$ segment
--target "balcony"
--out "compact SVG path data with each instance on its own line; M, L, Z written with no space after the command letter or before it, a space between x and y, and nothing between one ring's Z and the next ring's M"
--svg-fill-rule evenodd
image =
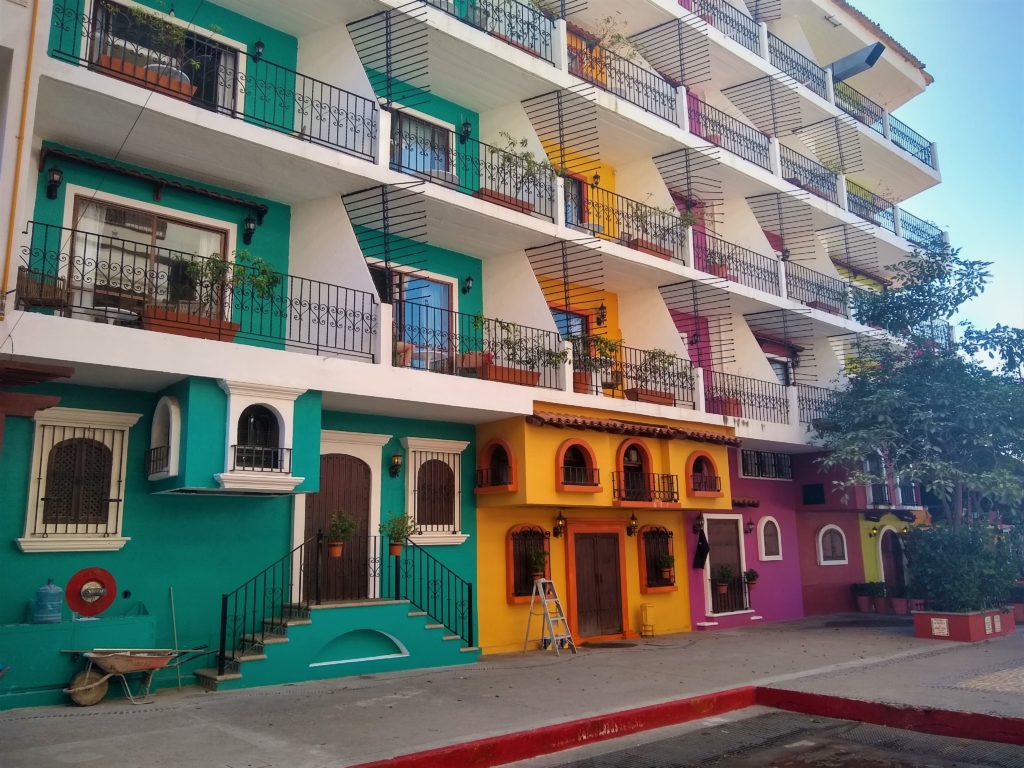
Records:
M778 260L771 258L696 230L692 232L694 267L698 270L759 290L781 297Z
M561 476L561 481L563 486L585 487L596 487L600 485L599 472L599 468L589 468L584 466L572 465L561 465L558 470Z
M268 472L286 474L290 474L292 451L288 448L247 445L230 445L231 468L231 472Z
M151 448L146 451L144 455L144 465L146 469L146 478L168 471L169 467L169 446L164 445Z
M711 493L721 492L721 478L716 475L710 475L701 473L691 474L691 487L694 492Z
M749 610L749 597L748 586L743 577L739 576L734 578L727 582L722 582L714 578L710 579L710 592L712 600L711 613L716 614L730 613Z
M884 135L884 108L865 96L844 81L834 82L833 89L836 106L880 135Z
M829 276L790 261L785 261L787 296L812 308L844 317L850 317L850 303L847 283L838 278Z
M557 193L556 176L551 168L502 149L440 129L424 130L424 124L414 119L405 120L405 114L396 111L391 146L391 168L502 206L554 222Z
M660 75L633 62L611 51L593 44L576 34L570 33L568 37L568 69L571 74L672 123L677 124L676 87Z
M898 119L889 114L890 139L893 143L929 167L935 168L935 159L932 149L932 143Z
M77 319L228 342L237 341L265 347L304 350L320 355L337 355L373 360L378 318L377 298L374 294L277 272L246 262L204 257L107 235L30 222L17 279L16 307Z
M252 123L332 149L375 162L379 110L375 102L253 55L247 54L155 16L107 2L92 4L92 13L86 12L85 0L70 0L54 8L50 55L57 58L213 112Z
M627 503L632 502L645 503L660 502L675 503L679 501L678 478L672 474L647 473L627 470L613 472L613 498L618 501Z
M705 103L688 92L687 97L689 128L691 132L715 145L720 146L736 155L753 163L766 170L771 171L770 146L770 138L755 128Z
M799 84L804 85L823 99L828 101L827 80L827 75L824 69L773 34L769 32L768 37L769 62L790 77Z
M797 392L800 423L811 425L814 421L825 417L836 394L834 390L806 384L796 384Z
M742 13L726 0L680 0L680 5L720 31L726 36L755 53L760 53L760 48L758 24L750 17Z
M492 488L496 487L505 488L511 484L511 467L506 466L492 468L490 467L480 468L476 470L475 488Z
M566 184L566 226L583 230L642 252L665 259L685 260L687 223L677 213L675 208L657 208L594 186L579 185L573 190L572 185Z
M937 226L918 217L900 208L899 213L900 228L902 237L914 245L924 250L941 249L945 244L945 237L942 231Z
M739 375L704 369L705 408L707 412L740 418L784 424L789 424L789 400L786 387L776 382L763 381Z
M694 408L695 403L695 376L690 362L662 350L643 350L629 347L597 337L573 339L574 390L579 393L602 394L606 396L656 404Z
M838 176L827 168L820 164L798 153L784 145L780 145L781 175L786 181L838 206L839 202L838 187Z
M405 301L395 301L393 305L394 321L394 366L520 385L555 389L560 389L564 363L567 358L561 338L554 332Z
M553 64L553 50L554 20L539 9L513 0L464 0L460 3L453 0L424 0L427 4L440 10L517 48Z
M846 183L847 191L847 207L850 212L871 223L881 227L895 234L896 230L896 214L894 204L847 179Z

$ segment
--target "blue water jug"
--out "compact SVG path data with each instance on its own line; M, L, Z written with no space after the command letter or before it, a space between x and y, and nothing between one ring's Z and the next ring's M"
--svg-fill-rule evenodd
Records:
M33 616L33 623L60 623L62 618L63 590L49 579L47 584L37 590Z

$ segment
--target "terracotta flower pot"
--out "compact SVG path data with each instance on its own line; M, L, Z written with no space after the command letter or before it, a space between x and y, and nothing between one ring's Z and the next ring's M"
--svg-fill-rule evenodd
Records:
M871 612L871 597L864 595L858 595L855 597L857 609L860 612L867 613Z
M907 598L902 598L892 597L890 599L892 608L892 612L896 615L909 615L909 602Z
M889 612L888 607L889 609L888 602L889 598L885 597L872 597L872 604L877 614L885 614Z
M328 541L328 555L332 558L341 558L343 554L344 542L340 541Z
M400 542L396 543L389 543L389 555L393 557L401 556L403 549L403 543Z
M533 572L532 575L533 581L536 582L542 580L545 576L544 572Z
M673 573L673 568L661 568L660 571L661 578L664 580L669 581L672 579Z
M908 601L908 607L910 611L923 611L925 608L925 600L917 598L909 598Z
M719 582L717 585L717 589L719 594L728 594L729 584L726 582Z
M746 581L746 585L748 592L752 591L756 586L757 585L757 581Z

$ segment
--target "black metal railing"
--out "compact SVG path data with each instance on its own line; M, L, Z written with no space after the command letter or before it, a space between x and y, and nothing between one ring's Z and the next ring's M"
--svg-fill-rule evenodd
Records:
M699 270L759 290L779 296L781 292L778 260L720 239L711 235L694 230L692 231L694 267Z
M288 448L247 445L230 445L231 471L238 471L273 472L287 474L291 472L291 461L292 451Z
M833 88L835 99L835 105L880 135L884 135L883 120L884 108L861 93L845 82L841 81L833 83Z
M920 323L911 329L910 335L926 340L936 347L948 351L953 350L954 336L953 326L948 322L936 319Z
M651 206L591 185L582 191L583 199L579 205L574 206L567 204L566 219L568 225L589 231L602 237L613 240L636 250L663 258L685 260L685 243L687 227L673 209L664 209Z
M139 12L110 2L92 3L92 12L86 13L84 0L68 0L54 7L50 55L224 115L267 127L301 139L373 161L376 157L378 114L376 102L276 64L252 53L241 66L244 54L149 12Z
M847 209L852 213L867 221L894 233L896 229L895 216L895 206L887 200L847 179L846 183L847 193Z
M914 483L909 483L897 482L896 489L899 506L920 506L921 504L919 489L918 485Z
M596 486L600 484L599 468L591 468L579 466L562 465L559 469L561 476L563 485L582 486Z
M785 269L787 293L788 297L813 308L845 317L850 317L850 303L847 283L838 278L823 274L791 261L786 261L784 265Z
M943 232L939 227L916 216L900 208L899 213L899 220L902 237L914 245L925 250L941 249L945 244Z
M553 221L555 216L557 182L555 172L547 165L526 159L514 153L466 137L456 136L449 132L431 131L428 135L414 123L404 129L399 112L395 112L391 146L391 165L395 169L499 205Z
M739 375L704 369L705 408L707 412L747 419L779 423L789 423L789 403L787 388L776 382L768 382Z
M631 61L611 51L589 42L570 32L567 43L569 72L574 75L603 89L649 112L677 124L676 87L662 76Z
M150 448L145 452L144 459L144 464L147 476L151 476L169 470L169 446L164 445Z
M755 53L760 53L759 33L757 22L749 16L742 13L734 6L724 0L681 0L681 4L703 20L713 26L731 39Z
M749 610L749 598L748 585L742 577L736 577L728 581L723 582L715 578L710 579L710 591L712 599L712 613L719 614Z
M679 502L679 485L677 476L673 474L636 472L632 471L614 471L613 476L613 495L616 500L631 502L652 502L656 501L671 502Z
M538 8L512 0L470 0L460 3L450 0L425 0L427 4L439 9L460 20L514 46L549 62L553 62L552 42L555 22Z
M827 100L827 77L824 69L773 34L769 32L768 37L769 59L772 64L785 74L814 92L822 98Z
M816 420L826 416L836 395L835 390L812 385L796 383L797 390L799 417L800 423L811 424Z
M767 170L771 170L770 149L770 138L755 128L702 101L692 94L687 94L687 103L690 132L747 160Z
M780 145L781 176L787 181L819 197L835 204L839 205L838 176L827 168L813 160L807 158L784 145Z
M476 470L475 488L499 487L506 486L511 483L511 467L507 466L493 467L480 468Z
M644 350L616 344L612 354L604 355L590 338L573 339L573 364L576 389L638 401L689 407L695 407L695 375L690 361L662 350Z
M25 266L18 275L18 305L70 317L226 341L238 340L311 351L319 355L342 355L373 359L378 320L377 297L372 293L258 268L241 257L232 262L159 247L146 243L30 221L26 231L27 241L21 250Z
M394 362L396 366L523 385L559 389L567 358L562 340L555 332L404 301L395 301L394 306Z
M890 114L889 117L890 139L894 144L925 164L931 167L935 168L934 156L932 150L932 143L898 119Z
M868 488L868 505L881 505L885 506L890 504L890 494L888 484L884 483L871 483Z
M473 609L474 605L473 584L460 576L433 556L428 550L407 540L400 555L392 557L394 577L390 595L397 599L406 599L417 609L424 612L434 621L458 636L471 648L474 644Z
M691 475L691 487L694 492L721 492L721 476L696 473Z

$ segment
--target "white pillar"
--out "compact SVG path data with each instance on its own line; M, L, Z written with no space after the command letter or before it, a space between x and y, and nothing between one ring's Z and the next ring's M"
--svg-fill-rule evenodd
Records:
M890 118L888 110L883 110L882 115L882 131L884 138L891 141L891 131Z
M377 339L374 346L375 362L384 365L393 366L394 360L393 305L380 302L379 306Z
M689 267L693 268L695 264L693 238L693 228L687 226L685 240L684 264Z
M846 176L843 172L837 175L837 189L838 193L837 197L839 206L844 210L848 210L847 188L846 183Z
M829 102L834 105L835 103L834 82L831 67L825 68L826 82L826 97Z
M392 117L391 113L382 108L378 110L379 120L377 142L377 164L386 168L390 166L391 138L391 123Z
M780 143L778 139L774 137L770 137L770 164L772 173L781 178L782 174L781 164Z
M574 371L573 362L573 350L571 342L567 341L563 341L563 348L568 354L567 361L561 368L563 379L559 384L562 391L570 392L574 392L573 381L573 375Z
M941 172L939 164L939 161L937 149L937 143L932 142L930 146L930 152L932 160L931 166L933 167L936 172Z
M704 372L702 368L696 367L692 367L694 375L694 407L695 411L706 412L704 382Z
M677 122L681 129L690 133L687 93L686 87L681 85L677 88L676 95Z
M565 208L565 180L560 176L555 176L555 201L554 222L557 227L566 227Z
M785 262L781 259L777 261L777 265L779 274L780 296L783 298L788 298L788 289L786 277L787 276Z
M767 60L770 60L770 56L768 32L768 28L765 22L758 22L759 52L761 57Z
M902 227L901 222L900 210L899 206L893 205L893 210L894 226L895 234L899 237L903 237Z
M556 68L565 73L568 73L568 44L567 25L564 19L559 18L554 21L554 26L551 44L553 63Z
M800 424L799 419L799 408L798 387L790 385L786 387L789 410L789 424L794 427L799 428Z

